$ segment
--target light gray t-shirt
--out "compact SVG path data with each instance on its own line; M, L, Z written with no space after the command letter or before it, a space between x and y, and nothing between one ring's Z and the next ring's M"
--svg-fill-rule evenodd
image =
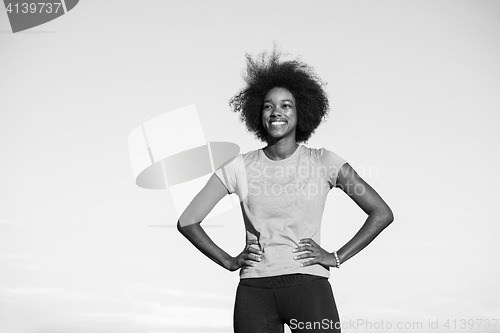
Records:
M246 232L247 240L257 240L261 251L263 251L262 261L255 267L246 266L240 270L240 278L264 277L298 273L329 277L329 270L318 264L300 268L300 263L309 259L293 260L297 253L292 252L301 238L311 238L320 245L320 226L327 194L331 188L336 186L337 175L345 160L336 154L323 148L315 149L299 145L295 152L285 160L270 160L261 149L238 155L214 172L227 188L229 193L235 193L239 196Z

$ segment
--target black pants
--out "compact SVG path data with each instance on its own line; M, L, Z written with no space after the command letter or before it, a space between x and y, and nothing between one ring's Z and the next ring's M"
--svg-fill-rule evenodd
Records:
M288 325L293 333L304 332L310 333L329 332L340 332L340 321L331 287L327 278L303 274L293 274L273 277L242 279L239 284L236 295L234 314L234 333L284 333L284 323Z

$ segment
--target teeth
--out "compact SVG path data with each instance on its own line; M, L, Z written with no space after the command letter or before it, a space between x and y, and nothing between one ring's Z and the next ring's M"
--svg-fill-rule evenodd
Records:
M283 121L273 121L275 122L271 122L271 124L275 124L280 125L281 124L285 124L285 122Z

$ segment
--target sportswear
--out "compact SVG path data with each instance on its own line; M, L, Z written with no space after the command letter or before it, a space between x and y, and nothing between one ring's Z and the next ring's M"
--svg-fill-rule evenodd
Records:
M287 324L293 333L297 332L318 333L333 332L337 333L341 332L341 323L331 286L327 278L304 274L293 274L271 277L240 280L237 290L234 309L233 324L235 333L284 333L283 325Z
M261 149L240 154L217 169L215 173L230 193L234 193L238 195L245 225L247 242L257 240L259 249L263 252L262 261L255 266L245 266L240 269L240 279L266 277L298 273L329 277L329 269L319 264L300 268L300 263L310 259L296 260L292 259L299 254L291 251L299 245L299 239L310 238L320 245L320 227L327 195L331 188L335 187L338 174L345 160L334 152L324 149L313 149L300 144L292 155L282 160L270 160Z

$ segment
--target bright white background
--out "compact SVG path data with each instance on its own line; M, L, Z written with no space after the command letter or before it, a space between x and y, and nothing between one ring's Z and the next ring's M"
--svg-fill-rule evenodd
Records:
M420 323L425 332L431 320L441 327L428 332L478 332L478 320L470 330L460 330L461 319L500 319L499 215L498 211L500 91L500 2L492 1L96 1L85 0L61 18L22 33L12 34L4 9L0 14L0 333L84 333L231 332L233 299L239 275L224 271L192 247L173 227L177 217L168 191L141 189L134 184L127 147L128 134L143 122L170 110L190 104L197 105L207 140L236 142L243 152L263 147L228 108L229 98L243 86L244 54L271 50L273 41L292 55L312 65L327 85L332 110L329 120L321 126L307 145L327 148L341 155L383 196L395 213L395 222L366 249L333 273L330 279L343 322ZM340 248L363 223L365 216L343 193L331 191L324 214L322 246L331 251ZM240 212L236 209L211 220L207 231L220 246L235 256L243 248L244 232ZM362 332L367 326L351 326L343 332ZM450 319L450 330L443 326Z

